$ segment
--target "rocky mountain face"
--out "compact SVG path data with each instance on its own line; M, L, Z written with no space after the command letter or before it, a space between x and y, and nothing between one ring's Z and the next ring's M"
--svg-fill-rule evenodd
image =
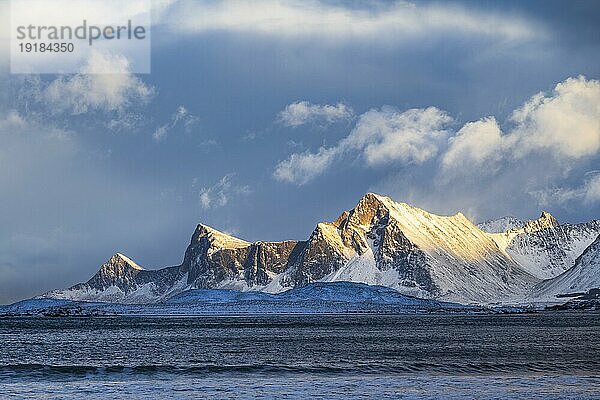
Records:
M89 281L64 290L49 292L41 297L52 298L137 303L160 301L186 290L215 288L276 293L318 282L349 281L391 287L404 294L425 298L472 303L488 303L525 297L543 277L565 271L564 263L574 262L577 257L600 232L600 225L597 221L578 225L561 225L549 214L543 213L540 219L522 223L515 219L493 224L492 220L481 228L490 229L503 226L509 229L499 233L486 233L460 213L453 216L438 216L404 203L397 203L386 197L370 193L362 198L352 210L343 212L335 221L319 223L306 241L248 242L225 234L205 225L197 225L181 265L155 270L145 270L121 254L115 254Z

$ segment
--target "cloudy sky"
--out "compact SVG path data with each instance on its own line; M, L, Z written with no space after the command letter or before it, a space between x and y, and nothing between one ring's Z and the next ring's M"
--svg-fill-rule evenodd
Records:
M600 217L600 3L587 1L420 2L252 1L158 1L153 11L151 74L128 74L126 59L92 53L80 75L10 75L5 32L0 47L0 248L0 303L7 303L88 279L117 250L148 268L179 264L195 225L201 222L249 240L306 239L318 221L334 219L342 210L351 208L365 192L374 191L443 215L461 211L476 221L508 215L532 219L545 209L564 222L578 222ZM113 75L88 75L120 64L124 73ZM7 1L1 2L0 13L6 19Z

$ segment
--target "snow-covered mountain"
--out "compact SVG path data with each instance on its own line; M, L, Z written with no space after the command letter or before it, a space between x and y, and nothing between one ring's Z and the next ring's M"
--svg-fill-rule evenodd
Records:
M560 275L552 279L544 281L535 287L534 292L535 297L543 299L554 299L558 294L585 293L591 289L600 288L600 234L585 250L576 260L574 266Z
M179 267L169 267L157 270L145 270L129 258L121 253L117 253L101 266L99 270L89 281L75 285L67 289L51 291L41 296L43 298L49 298L75 300L115 302L142 303L160 301L188 288L186 275L181 272Z
M390 287L406 295L429 299L438 299L466 303L491 303L526 297L543 278L556 276L569 268L583 251L600 233L600 222L594 221L587 224L561 225L548 213L543 213L539 219L522 223L514 218L488 222L481 227L493 231L500 227L509 228L502 233L486 233L460 213L452 216L438 216L404 203L398 203L386 197L368 192L352 210L344 211L335 221L319 223L308 239L303 241L259 242L250 243L201 224L197 226L180 265L156 270L145 270L124 255L116 253L90 280L67 289L46 293L43 298L135 303L158 302L191 289L225 289L277 293L319 282L347 281Z
M589 246L600 233L600 221L594 220L586 223L574 224L560 224L549 212L542 212L540 218L523 223L520 227L515 226L501 233L494 233L490 235L498 245L504 251L525 270L534 276L542 280L554 278L573 266L577 257Z
M362 198L354 209L344 213L332 224L320 224L312 236L323 236L331 247L336 250L339 262L312 275L314 271L305 264L295 265L276 279L283 287L291 281L296 284L305 282L289 279L299 275L310 279L328 281L346 280L386 286L397 289L402 293L424 298L438 298L466 302L478 302L507 297L525 290L536 280L525 272L499 249L495 242L460 213L453 216L438 216L404 203L397 203L386 197L373 194L368 194Z

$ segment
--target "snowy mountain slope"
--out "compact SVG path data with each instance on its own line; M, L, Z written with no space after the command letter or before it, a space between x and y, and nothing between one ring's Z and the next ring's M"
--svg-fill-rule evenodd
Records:
M583 293L587 292L591 289L600 288L600 234L591 245L586 248L582 255L577 258L573 267L553 279L547 280L537 285L534 289L534 298L547 299L555 299L557 294L579 293Z
M361 231L366 230L366 245L372 243L377 267L381 271L385 273L392 269L398 271L398 280L394 283L384 280L381 283L394 287L404 293L425 297L442 298L460 301L485 301L492 298L503 298L524 290L535 280L523 271L499 250L495 242L460 213L453 216L438 216L404 203L397 203L386 197L373 194L367 194L342 224L345 239L354 241Z
M586 223L574 224L559 224L557 220L547 212L543 212L539 219L526 222L521 228L512 228L502 233L490 234L498 245L504 251L527 272L540 279L550 279L559 275L573 266L577 257L589 246L600 233L600 221L594 220Z
M477 224L477 227L481 230L487 233L502 233L515 228L522 228L525 224L525 222L512 216L506 216L501 218L487 221Z

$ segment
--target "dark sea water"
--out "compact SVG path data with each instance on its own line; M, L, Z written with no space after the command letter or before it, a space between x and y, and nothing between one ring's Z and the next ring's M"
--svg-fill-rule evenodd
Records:
M424 398L471 399L538 398L543 399L578 398L600 398L600 313L543 313L532 315L351 315L204 317L8 318L0 319L0 398L84 399L167 398L325 398L329 399L366 398Z

